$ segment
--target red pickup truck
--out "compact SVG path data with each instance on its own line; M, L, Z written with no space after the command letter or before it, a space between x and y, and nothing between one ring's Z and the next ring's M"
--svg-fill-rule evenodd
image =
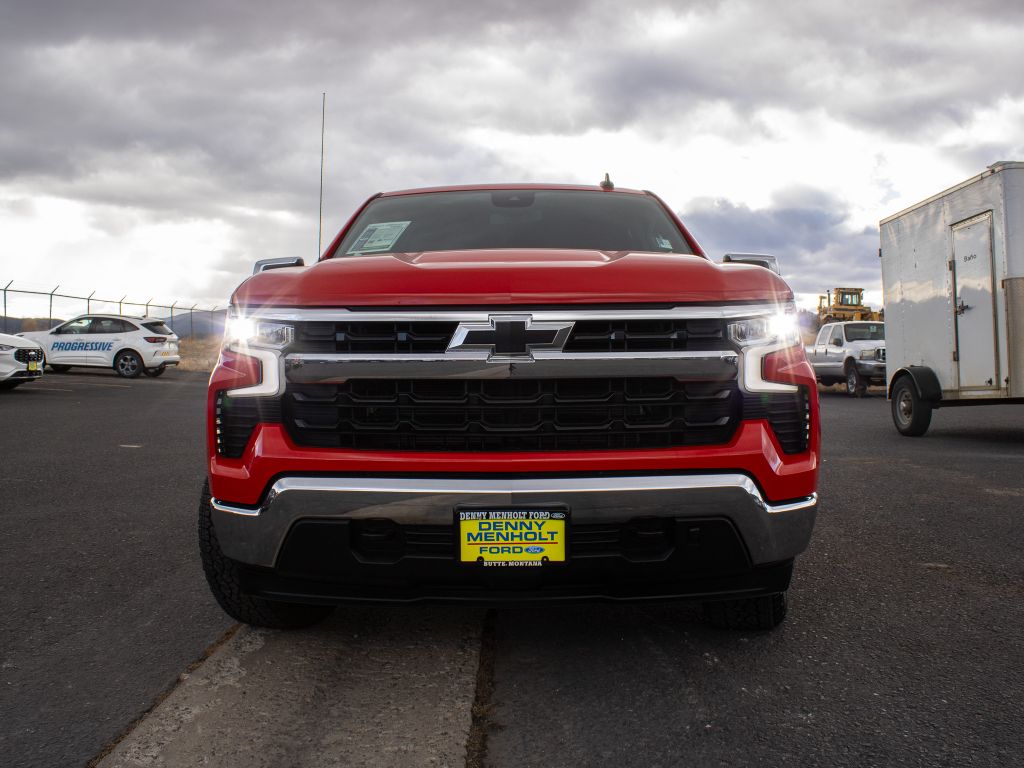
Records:
M522 601L688 599L703 602L706 618L715 626L768 630L783 620L794 559L807 547L816 515L819 425L815 378L797 334L791 290L780 277L757 265L712 263L669 208L653 193L599 186L489 185L411 190L375 195L360 208L313 267L292 259L265 262L234 292L222 353L208 385L208 476L199 507L200 552L211 589L225 612L244 623L280 627L308 626L348 601L466 601L500 604Z

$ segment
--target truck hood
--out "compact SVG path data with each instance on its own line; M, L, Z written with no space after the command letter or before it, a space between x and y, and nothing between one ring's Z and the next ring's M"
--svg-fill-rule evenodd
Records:
M308 268L285 268L260 273L246 280L234 293L231 302L245 308L268 307L441 306L495 305L748 302L791 301L793 292L781 278L763 267L743 264L718 264L694 255L537 249L533 250L470 250L346 257L324 260Z

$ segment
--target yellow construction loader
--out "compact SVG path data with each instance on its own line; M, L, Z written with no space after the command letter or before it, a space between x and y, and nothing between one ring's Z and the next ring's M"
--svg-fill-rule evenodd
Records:
M848 288L838 287L831 291L827 291L825 295L819 295L818 315L819 325L833 322L856 321L884 321L884 310L876 312L869 307L863 304L864 288Z

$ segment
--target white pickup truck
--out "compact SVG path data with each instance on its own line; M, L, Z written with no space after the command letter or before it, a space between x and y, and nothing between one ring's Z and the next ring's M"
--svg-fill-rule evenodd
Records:
M825 324L820 328L814 344L806 348L807 356L813 367L818 381L824 385L845 383L848 394L859 397L864 394L868 384L885 384L886 366L884 323L875 321L854 321Z

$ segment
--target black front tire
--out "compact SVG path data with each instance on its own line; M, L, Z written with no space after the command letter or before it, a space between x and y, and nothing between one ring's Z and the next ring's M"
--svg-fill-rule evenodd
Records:
M893 421L896 428L902 435L915 437L924 435L929 427L932 415L933 407L931 403L922 399L918 393L917 388L909 375L904 375L893 385L891 403Z
M221 551L212 519L209 485L208 480L203 487L199 506L198 525L199 546L203 568L209 586L217 602L226 613L237 621L250 625L280 629L297 629L314 625L329 616L335 610L330 606L299 604L271 601L248 595L242 589L241 569L239 563L229 558Z
M149 377L158 377L162 375L166 370L166 366L160 366L152 368L144 368L144 374Z
M120 377L132 379L141 375L144 369L144 365L139 355L130 350L124 350L118 354L114 361L113 368Z
M866 392L866 385L863 380L858 371L855 364L852 361L847 363L845 373L845 385L847 394L854 397L863 397Z
M703 607L705 619L711 626L721 629L740 630L760 630L764 631L773 629L782 623L787 613L786 592L758 597L718 601L705 603Z

